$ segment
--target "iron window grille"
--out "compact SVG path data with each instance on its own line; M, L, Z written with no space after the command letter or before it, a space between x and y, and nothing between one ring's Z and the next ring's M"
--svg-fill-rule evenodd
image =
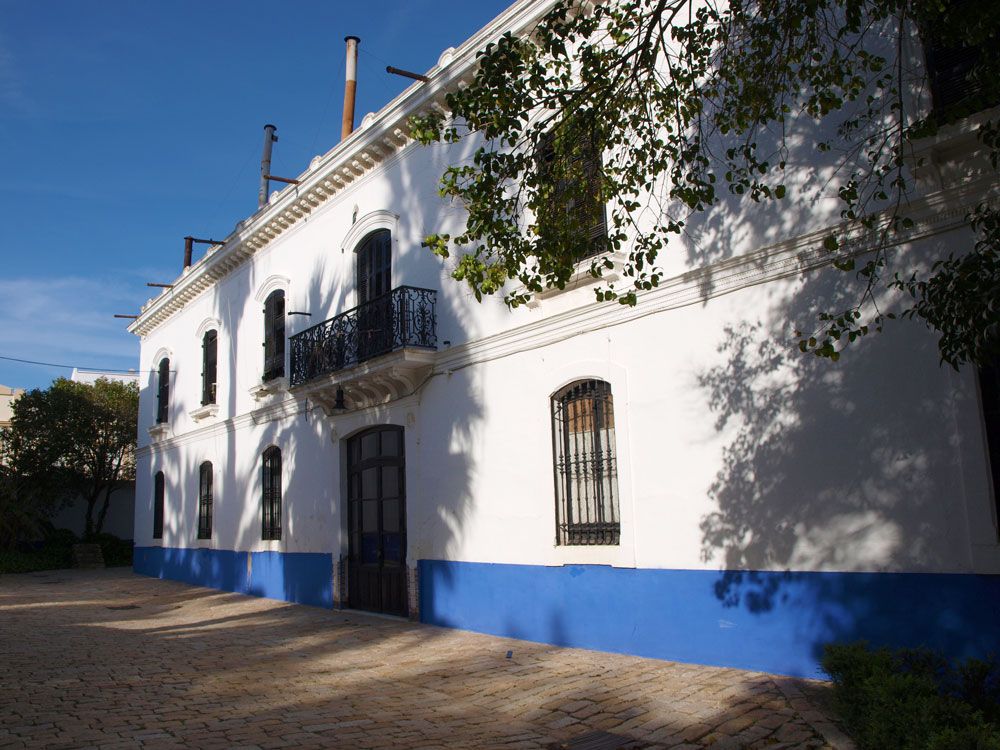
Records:
M267 381L284 376L285 342L285 295L283 290L275 290L265 299L264 312L264 360L263 381Z
M168 420L170 363L168 358L164 358L159 362L158 369L157 392L157 415L156 420L157 424L165 424Z
M263 452L262 463L262 540L281 540L281 454L280 449L275 446L271 446Z
M556 545L618 545L620 538L620 522L618 498L613 402L610 384L600 380L583 380L572 383L556 393L551 399L556 500Z
M153 521L153 533L152 535L154 539L162 539L163 535L164 510L165 496L165 479L162 471L156 473L154 477Z
M538 154L538 171L551 190L538 215L542 238L566 247L578 260L585 260L608 250L606 208L601 198L601 157L598 140L592 132L582 131L578 124L571 122L558 124L542 137Z
M217 376L218 335L216 330L210 330L204 334L202 346L203 350L202 394L201 405L216 404Z
M201 464L199 474L198 539L211 539L212 535L213 505L213 467L210 461L206 461Z

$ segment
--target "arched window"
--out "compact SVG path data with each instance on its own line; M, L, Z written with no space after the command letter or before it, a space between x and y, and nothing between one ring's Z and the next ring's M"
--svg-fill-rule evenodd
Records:
M165 481L163 471L155 473L154 480L153 519L153 533L152 535L154 539L162 539L163 533L164 510L165 494Z
M285 354L285 292L279 289L271 292L265 300L264 309L264 361L263 380L267 381L284 376L285 370L284 364Z
M156 420L157 424L162 424L168 422L169 398L169 388L170 360L165 357L159 361L158 369L157 392L157 416Z
M202 391L202 397L201 402L203 406L216 403L217 389L218 331L210 330L204 334L202 346L203 350Z
M271 446L264 451L262 459L262 540L281 540L281 450L275 446Z
M211 539L212 535L213 477L213 467L210 461L204 461L200 467L199 488L198 539Z
M567 386L551 397L556 497L556 542L560 545L618 545L620 536L620 520L617 493L617 471L613 403L610 385L602 380L580 380Z

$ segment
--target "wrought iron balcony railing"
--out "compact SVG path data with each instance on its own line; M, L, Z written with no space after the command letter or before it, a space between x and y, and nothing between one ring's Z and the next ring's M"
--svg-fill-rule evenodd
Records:
M290 337L291 386L300 385L318 377L351 367L378 356L407 347L436 349L436 291L406 286L394 288L390 292Z

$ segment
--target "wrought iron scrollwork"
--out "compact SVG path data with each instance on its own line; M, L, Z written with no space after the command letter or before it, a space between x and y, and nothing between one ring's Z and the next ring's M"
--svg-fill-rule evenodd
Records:
M388 293L336 316L291 337L291 386L300 385L318 377L351 367L378 356L407 347L435 349L436 345L436 291L402 285Z

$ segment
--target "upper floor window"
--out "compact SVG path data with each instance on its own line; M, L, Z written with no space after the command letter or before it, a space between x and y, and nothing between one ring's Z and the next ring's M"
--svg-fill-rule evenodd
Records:
M366 303L391 291L391 232L387 229L379 229L366 236L357 249L357 300L359 305Z
M160 360L158 367L157 384L157 413L156 422L160 424L168 422L169 398L169 392L170 360L165 357Z
M581 132L579 128L558 124L542 138L538 155L538 170L549 192L544 197L537 216L540 236L559 250L579 259L591 257L607 250L607 228L605 204L601 199L601 157L599 145L592 134Z
M198 539L211 539L212 533L213 479L213 467L211 462L206 461L201 464L199 474Z
M217 393L217 369L218 347L218 334L216 330L209 330L204 334L202 343L203 355L202 384L202 395L201 402L203 406L216 403Z
M165 480L163 472L161 471L155 474L154 479L153 518L153 533L152 535L154 539L162 539L163 533L165 493Z
M602 380L580 380L567 386L556 393L551 399L556 495L556 543L560 545L618 545L620 536L620 522L617 485L617 471L613 403L610 385Z
M281 540L281 450L275 446L271 446L264 451L262 459L262 540Z
M283 290L275 290L269 294L265 301L264 308L264 363L263 380L265 381L284 376L285 370L284 364L285 354L285 294Z

